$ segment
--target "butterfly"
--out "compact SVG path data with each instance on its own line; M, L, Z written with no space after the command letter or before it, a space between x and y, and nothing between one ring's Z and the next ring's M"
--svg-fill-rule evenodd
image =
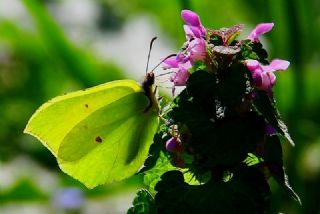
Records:
M93 188L99 185L121 180L129 177L136 173L143 164L146 158L159 124L159 106L154 91L154 72L147 73L142 84L132 80L118 80L99 85L94 87L66 94L52 99L38 108L29 121L24 132L37 138L44 146L48 148L55 157L62 171L81 182L89 188ZM150 51L155 38L151 41L148 59L149 63Z

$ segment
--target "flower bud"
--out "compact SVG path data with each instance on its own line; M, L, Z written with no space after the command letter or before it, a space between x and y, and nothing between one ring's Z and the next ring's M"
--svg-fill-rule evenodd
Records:
M176 153L177 152L181 152L183 149L183 147L181 143L178 139L177 137L173 137L169 139L166 143L166 150L172 152Z

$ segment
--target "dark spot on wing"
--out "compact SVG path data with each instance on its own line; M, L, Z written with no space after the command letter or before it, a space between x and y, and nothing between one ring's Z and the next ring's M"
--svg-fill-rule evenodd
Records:
M87 104L85 104L85 107L88 108L90 106Z
M99 136L98 135L95 139L95 140L97 143L101 143L102 142L102 138Z

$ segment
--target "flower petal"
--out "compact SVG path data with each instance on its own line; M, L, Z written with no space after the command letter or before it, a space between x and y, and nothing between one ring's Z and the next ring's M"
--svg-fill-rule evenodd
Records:
M173 82L175 86L185 86L189 76L190 75L187 69L183 67L180 68L178 72L174 73L171 77L171 81Z
M290 63L289 61L279 59L275 59L270 63L269 67L275 71L281 71L285 70L289 67Z
M258 68L259 70L261 67L260 63L258 62L260 61L250 59L248 60L247 61L246 59L245 64L250 71L252 72L256 72Z
M269 90L270 90L275 83L276 79L276 77L273 72L265 72L261 74L262 79L261 86L257 86L257 88L268 91Z
M184 25L183 28L184 26L184 32L185 30L186 37L188 40L194 37L199 38L202 36L202 33L200 28L198 27L196 27L188 25Z
M189 39L195 37L199 38L206 35L206 30L201 23L199 16L194 12L189 10L182 10L181 15L186 24L184 27L187 39Z
M258 24L255 29L256 30L256 34L259 35L265 34L266 33L272 30L272 29L274 25L274 23L260 23L262 24Z
M262 73L261 75L261 79L262 83L261 81L261 86L257 86L257 88L264 90L268 90L269 89L271 84L270 81L269 77L266 73Z
M171 56L173 57L170 57L163 61L163 63L166 65L162 66L166 69L171 68L178 68L178 64L177 57L175 56Z
M183 64L189 61L190 53L186 51L182 51L184 52L179 52L176 57L177 60L179 64Z
M276 80L276 77L274 73L272 72L267 72L267 74L269 78L271 86L271 87L275 84Z
M273 28L274 24L275 23L260 23L262 24L258 24L254 30L249 34L248 39L250 39L250 40L255 42L259 42L259 37L264 34L268 32Z
M184 21L189 25L199 27L201 26L201 24L199 16L194 12L190 10L182 10L181 15Z
M193 62L198 60L202 60L205 59L206 55L206 44L204 40L205 39L199 38L195 38L194 40L190 41L188 46L188 50L190 53L190 60Z
M166 146L166 150L172 152L178 152L183 150L183 148L181 144L178 140L177 137L174 137L170 138L168 141L167 139Z

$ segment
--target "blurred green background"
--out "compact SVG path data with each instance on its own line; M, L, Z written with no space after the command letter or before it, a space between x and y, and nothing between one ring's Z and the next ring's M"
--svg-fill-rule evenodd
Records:
M151 58L151 67L159 62L161 58L177 51L185 39L179 10L188 8L198 12L205 27L216 28L242 23L247 25L242 35L246 36L255 25L261 22L275 22L275 28L262 39L270 54L270 59L277 58L287 59L291 62L290 69L282 73L277 73L278 82L275 88L275 93L280 111L297 145L293 148L283 143L285 160L291 184L302 199L302 207L294 202L271 180L273 195L272 213L320 213L320 61L320 0L232 0L226 1L204 0L200 1L194 0L117 0L0 0L0 194L0 213L57 213L56 208L63 212L68 208L55 200L63 190L76 189L82 201L76 209L83 213L125 213L133 198L135 190L143 185L141 177L135 177L119 184L99 187L91 191L86 190L83 186L65 175L59 170L54 158L37 140L23 134L23 129L32 113L43 103L53 97L67 92L92 86L116 79L130 78L141 80L144 74L149 42L153 36L158 36Z

